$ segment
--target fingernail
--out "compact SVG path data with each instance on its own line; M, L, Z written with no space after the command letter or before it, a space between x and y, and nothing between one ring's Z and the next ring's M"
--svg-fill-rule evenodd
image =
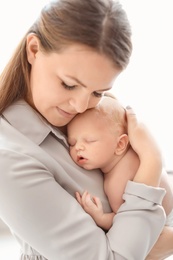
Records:
M128 110L132 109L132 107L128 105L129 106L126 106L127 111Z

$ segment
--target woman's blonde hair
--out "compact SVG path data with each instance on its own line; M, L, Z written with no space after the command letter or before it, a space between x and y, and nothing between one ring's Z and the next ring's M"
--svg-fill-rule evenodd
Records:
M131 37L131 29L125 12L119 2L115 0L53 0L43 8L38 18L28 31L19 44L12 57L2 73L0 77L0 113L13 102L22 98L26 99L28 94L30 77L31 65L28 63L26 51L26 38L29 33L34 33L38 38L40 42L42 50L46 53L63 51L64 48L73 43L84 44L105 55L112 60L116 67L122 70L126 67L129 62L132 50Z

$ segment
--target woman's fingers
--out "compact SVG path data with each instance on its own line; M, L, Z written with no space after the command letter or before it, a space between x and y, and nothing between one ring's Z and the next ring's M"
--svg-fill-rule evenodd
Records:
M136 115L134 111L131 106L127 106L126 109L127 113L130 115Z
M133 109L129 106L127 106L126 109L126 114L128 126L128 134L132 133L131 132L131 130L135 130L133 129L138 125L138 121L135 113Z
M137 117L134 111L131 107L128 106L126 109L127 120L128 128L128 134L130 143L132 147L136 152L139 156L139 157L145 155L145 157L148 153L152 153L153 150L154 152L157 150L158 150L158 146L156 142L154 137L144 123L140 122Z

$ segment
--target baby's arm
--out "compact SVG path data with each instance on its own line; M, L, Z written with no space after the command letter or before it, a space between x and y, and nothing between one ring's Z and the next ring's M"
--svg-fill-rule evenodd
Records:
M104 213L103 210L102 204L99 198L94 196L93 198L86 190L81 196L78 192L76 192L76 196L77 200L86 212L93 218L97 225L104 229L105 230L109 230L112 225L113 221L113 218L115 214L114 212L108 213Z
M114 216L121 205L124 201L122 197L128 180L133 180L134 177L139 166L139 159L137 155L130 146L127 152L124 156L116 166L116 168L110 179L105 174L104 189L108 197L109 202L113 212L109 213L103 212L102 204L99 198L91 195L86 191L81 195L76 191L76 196L77 200L86 212L93 218L97 225L105 230L109 230L112 225Z

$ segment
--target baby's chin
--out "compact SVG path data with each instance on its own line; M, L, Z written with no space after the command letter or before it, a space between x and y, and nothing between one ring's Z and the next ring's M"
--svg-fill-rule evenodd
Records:
M77 165L87 170L91 170L99 168L97 167L90 162L89 159L85 158L81 156L82 157L78 157L77 160L75 157L75 161Z
M91 170L98 169L92 165L86 164L82 165L82 166L78 164L78 165L86 170Z

